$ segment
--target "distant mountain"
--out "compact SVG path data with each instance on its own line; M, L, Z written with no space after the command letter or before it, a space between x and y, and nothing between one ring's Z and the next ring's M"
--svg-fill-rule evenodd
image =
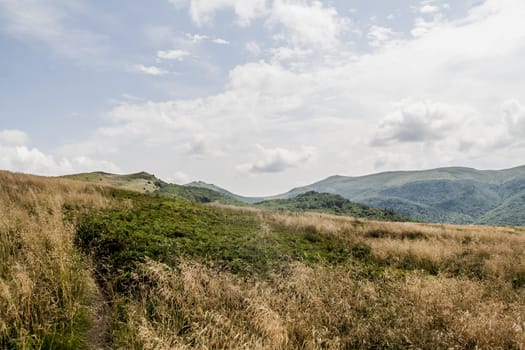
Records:
M64 178L97 183L103 185L107 185L119 188L146 193L151 193L157 191L163 186L167 185L167 183L159 179L153 175L145 172L142 172L131 174L122 175L103 172L92 172L90 173L84 173L62 176Z
M292 198L309 191L324 192L340 195L352 201L394 211L423 221L434 222L469 224L473 223L507 225L525 225L525 166L497 171L492 170L486 171L459 167L443 168L421 171L411 171L389 172L357 177L334 176L307 186L294 189L279 197L283 198Z
M156 193L167 195L172 195L178 197L187 199L196 202L205 203L218 202L223 204L236 205L245 205L245 202L237 200L235 197L226 195L218 191L209 188L185 185L169 184L158 189Z
M380 209L357 203L352 202L345 198L339 195L326 193L321 193L310 191L292 198L286 199L276 199L263 201L255 204L255 206L272 210L301 211L312 211L340 215L346 215L373 220L390 221L414 221L408 217L395 213L389 210Z
M199 181L190 183L183 186L167 183L145 172L128 175L117 175L100 172L71 175L67 177L86 181L90 181L143 192L163 193L202 202L219 202L227 204L252 204L268 200L267 207L282 205L292 207L302 204L293 202L287 203L271 202L275 199L291 199L310 191L339 195L350 201L394 212L422 221L441 223L503 225L516 225L525 226L525 166L502 170L479 170L461 167L453 167L419 171L407 171L387 172L357 177L333 176L310 185L293 189L287 193L270 197L246 197L238 195L217 186Z
M251 204L264 200L266 198L258 197L246 197L235 194L227 190L213 184L209 184L201 181L194 181L183 186L187 187L195 187L207 189L220 193L225 196L232 198L240 202Z

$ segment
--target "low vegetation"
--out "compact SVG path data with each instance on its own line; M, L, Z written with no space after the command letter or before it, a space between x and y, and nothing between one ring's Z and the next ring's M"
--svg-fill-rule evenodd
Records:
M135 349L174 349L203 348L267 349L484 348L519 349L525 347L525 229L516 227L497 228L493 227L435 225L409 222L387 222L324 214L275 211L227 205L204 205L181 199L158 195L147 195L72 181L43 178L0 172L0 258L5 261L0 270L0 347L11 349L70 349L93 348Z
M350 201L343 197L338 195L326 193L320 193L312 191L297 195L295 198L283 199L267 200L256 204L257 207L273 210L286 211L297 211L301 212L310 211L325 213L330 214L344 215L374 220L391 221L413 221L413 219L389 210L385 210L368 206Z

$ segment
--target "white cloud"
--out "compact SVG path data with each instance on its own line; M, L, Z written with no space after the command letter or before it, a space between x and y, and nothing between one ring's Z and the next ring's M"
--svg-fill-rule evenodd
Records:
M383 45L389 41L397 35L391 28L374 25L370 27L367 37L369 41L369 45L375 47L379 47Z
M197 134L191 136L191 137L182 147L185 151L188 156L195 157L203 157L207 155L218 155L217 150L212 149L211 143L210 139L214 136L201 134L197 133Z
M186 57L190 55L190 53L184 50L161 50L157 52L157 57L158 59L171 60L177 60L181 61Z
M282 172L292 167L298 167L311 160L315 153L313 147L304 147L298 151L289 150L284 148L265 148L261 145L257 145L260 155L260 159L252 163L243 164L238 167L239 170L255 173L271 173Z
M269 51L272 55L272 60L276 62L282 62L287 61L294 60L303 61L307 56L311 55L315 52L310 49L293 48L287 47L279 47L275 48L269 49Z
M339 44L339 38L342 33L350 27L350 23L349 19L340 16L335 8L331 7L326 7L319 1L279 0L274 0L273 5L268 23L271 25L281 24L284 29L286 39L291 45L300 46L312 46L318 48L333 48Z
M145 66L141 64L136 65L132 66L132 70L136 72L138 72L150 75L164 75L169 73L165 70L155 66Z
M0 140L0 168L12 171L44 175L60 175L64 174L88 171L93 171L94 169L117 172L119 168L109 161L97 160L84 156L64 157L58 158L51 154L47 154L36 148L31 148L23 144L28 141L28 136L24 132L16 130L3 130L0 134L2 137Z
M442 17L438 16L434 16L434 18L433 19L428 21L423 18L419 17L415 19L413 28L412 28L411 32L412 36L417 37L421 37L427 34L441 25L442 19Z
M427 101L414 101L406 100L399 103L395 111L384 118L379 125L377 133L372 142L372 146L387 146L393 143L400 142L433 142L445 139L453 135L455 131L457 132L460 124L466 122L468 117L473 112L469 108L462 106L455 106Z
M168 177L167 180L168 182L183 185L189 183L191 180L190 176L184 172L180 171L178 171L173 174L173 175Z
M255 18L263 14L266 9L266 0L191 0L189 10L193 21L198 25L203 25L211 22L216 12L222 10L231 9L235 12L239 24L243 26L247 25Z
M261 49L259 45L255 42L253 41L249 41L251 42L246 43L245 48L249 53L255 56L257 56L261 53Z
M5 130L0 130L0 145L5 146L22 146L26 145L29 141L29 139L28 135L24 132L19 130L14 130L9 129Z
M196 44L200 42L209 38L208 36L204 35L194 34L186 33L186 37L194 44Z
M432 14L436 13L440 11L440 7L438 6L427 4L425 5L424 5L419 8L419 12L423 14Z
M213 40L213 43L221 45L229 45L230 43L230 42L224 39L220 38L217 38Z

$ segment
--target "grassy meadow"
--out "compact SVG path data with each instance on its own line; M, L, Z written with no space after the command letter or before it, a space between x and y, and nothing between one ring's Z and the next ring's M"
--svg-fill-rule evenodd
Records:
M0 348L13 349L404 349L524 349L525 342L525 228L423 224L410 222L383 222L317 213L276 212L261 209L213 204L198 204L187 200L159 195L145 194L77 181L0 172Z

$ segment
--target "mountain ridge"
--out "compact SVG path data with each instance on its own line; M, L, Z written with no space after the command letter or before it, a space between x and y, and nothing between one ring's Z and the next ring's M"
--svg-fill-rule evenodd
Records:
M146 172L120 176L138 182L132 186L154 184L153 190L143 186L144 191L154 192L156 191L187 196L200 201L227 201L227 197L237 203L253 204L271 200L290 199L310 191L339 195L350 201L381 209L389 210L418 220L438 223L473 224L525 225L525 165L498 170L479 170L474 168L457 166L422 170L389 171L361 176L352 176L334 175L308 185L294 188L287 192L273 196L257 197L247 197L236 194L216 185L197 180L184 185L169 184ZM96 172L89 176L108 177L107 173ZM77 174L69 177L81 179L87 174Z

